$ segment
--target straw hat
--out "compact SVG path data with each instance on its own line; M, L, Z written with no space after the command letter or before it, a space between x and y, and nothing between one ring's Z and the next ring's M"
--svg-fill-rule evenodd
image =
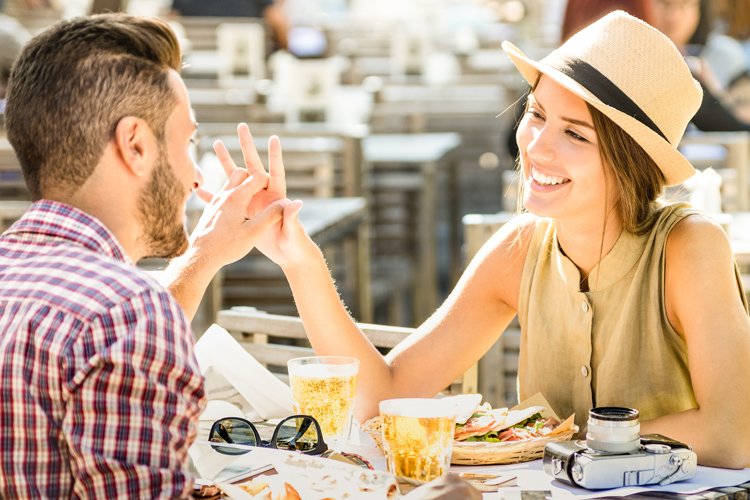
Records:
M519 49L510 42L503 42L502 48L526 80L533 86L541 73L591 104L623 129L651 156L665 176L667 185L678 184L694 174L696 170L677 148L687 125L698 109L702 99L702 90L698 82L694 80L680 53L667 37L646 23L622 11L614 11L580 31L546 57L537 62L530 59Z

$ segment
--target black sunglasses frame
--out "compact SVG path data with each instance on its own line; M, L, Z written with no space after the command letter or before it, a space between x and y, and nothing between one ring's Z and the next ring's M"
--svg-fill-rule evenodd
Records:
M284 423L290 420L301 418L305 420L309 424L301 431L297 432L299 438L308 430L310 425L314 425L315 430L317 431L318 441L315 447L310 450L288 450L291 451L299 451L304 454L313 455L320 455L329 449L324 440L322 431L318 422L315 418L309 415L292 415L281 420L276 426L270 441L263 441L255 425L247 419L239 417L228 417L217 420L213 423L209 432L208 441L213 442L212 446L215 451L227 455L241 455L249 452L250 450L222 447L222 442L213 441L217 436L224 440L224 444L234 444L250 446L280 449L277 445L277 440ZM252 432L256 442L252 444L244 443L238 443L233 440L226 431L222 424L228 421L238 422L248 426Z

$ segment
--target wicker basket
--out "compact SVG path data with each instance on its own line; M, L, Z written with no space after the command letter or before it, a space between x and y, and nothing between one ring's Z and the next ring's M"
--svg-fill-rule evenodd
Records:
M566 430L543 437L517 441L496 443L478 442L462 442L454 441L451 460L451 464L466 465L510 464L534 460L542 457L545 444L550 442L570 440L578 432L578 427L573 425ZM364 423L362 427L371 437L380 450L384 452L382 440L381 417L374 417Z
M550 442L571 440L579 428L575 426L566 431L549 436L518 441L494 443L482 442L454 442L451 460L451 464L468 465L509 464L534 460L542 457L545 445Z

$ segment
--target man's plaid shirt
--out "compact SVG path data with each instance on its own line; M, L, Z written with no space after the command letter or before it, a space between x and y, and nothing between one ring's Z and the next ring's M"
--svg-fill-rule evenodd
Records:
M188 322L177 302L163 287L132 264L110 232L99 221L67 205L45 200L38 202L0 237L0 498L57 498L66 497L135 498L180 497L189 495L194 480L187 469L187 450L195 435L198 417L204 403L204 386L193 351L193 339Z

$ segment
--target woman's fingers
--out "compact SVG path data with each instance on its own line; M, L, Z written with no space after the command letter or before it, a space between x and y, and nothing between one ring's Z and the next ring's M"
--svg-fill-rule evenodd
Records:
M285 203L284 206L284 217L286 221L291 222L295 221L298 217L298 215L304 203L300 200L293 200Z
M278 200L271 204L260 213L251 219L246 218L244 222L245 230L252 234L254 239L256 239L271 227L282 219L284 212L283 200Z

